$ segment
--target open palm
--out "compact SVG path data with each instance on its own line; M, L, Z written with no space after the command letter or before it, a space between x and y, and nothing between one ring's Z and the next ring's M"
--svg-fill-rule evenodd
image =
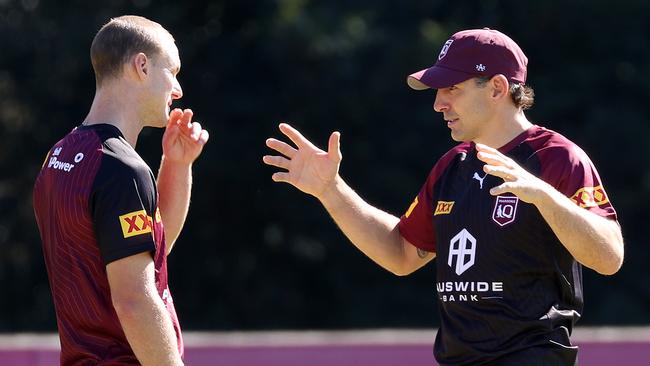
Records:
M283 123L279 125L280 131L292 141L297 148L277 139L270 138L266 140L266 145L283 156L266 155L262 158L265 164L288 170L284 172L277 172L272 175L272 179L277 182L287 182L304 192L318 197L333 183L337 175L342 157L340 150L340 133L336 132L332 133L329 139L327 152L320 149L308 140L298 131L287 124Z

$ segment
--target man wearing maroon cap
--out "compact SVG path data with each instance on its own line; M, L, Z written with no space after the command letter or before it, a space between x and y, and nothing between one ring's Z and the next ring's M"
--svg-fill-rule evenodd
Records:
M434 354L440 365L576 365L578 348L571 344L569 336L582 311L582 265L607 275L617 272L623 261L623 241L616 215L595 168L585 152L562 135L531 123L523 112L533 104L533 90L526 85L527 57L513 40L496 30L479 29L458 32L445 42L434 65L409 76L406 82L414 89L437 89L434 110L443 114L452 138L460 143L441 157L408 210L399 218L369 205L346 184L338 173L341 158L339 131L331 134L327 151L320 150L288 124L282 124L278 127L296 146L271 138L265 144L284 156L264 156L264 163L288 170L272 174L273 181L286 182L318 198L351 242L381 266L398 275L408 275L438 256L436 282L441 326L434 345Z

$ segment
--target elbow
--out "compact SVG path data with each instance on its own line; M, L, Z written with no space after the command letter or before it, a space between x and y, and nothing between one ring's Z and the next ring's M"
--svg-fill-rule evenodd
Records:
M598 268L594 269L600 274L608 276L613 275L619 271L622 266L623 262L623 255L618 256L614 256L610 258L605 262L601 264Z
M624 253L623 244L621 241L611 252L607 253L607 257L602 259L600 264L595 270L600 274L608 276L613 275L619 271L624 261Z

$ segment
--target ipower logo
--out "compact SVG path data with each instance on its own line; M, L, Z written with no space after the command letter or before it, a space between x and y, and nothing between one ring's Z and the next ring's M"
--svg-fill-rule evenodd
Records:
M58 157L62 151L62 147L58 147L54 149L54 150L48 162L47 168L49 168L66 172L70 172L75 166L75 164L70 163L58 160ZM74 158L74 163L78 163L82 161L84 157L84 153L77 153Z
M501 299L503 290L503 282L473 281L444 281L436 283L436 288L440 300L444 302L476 302L489 299ZM450 240L448 259L447 263L450 268L453 269L456 275L460 276L475 265L477 258L477 252L476 250L478 241L467 229L463 229Z

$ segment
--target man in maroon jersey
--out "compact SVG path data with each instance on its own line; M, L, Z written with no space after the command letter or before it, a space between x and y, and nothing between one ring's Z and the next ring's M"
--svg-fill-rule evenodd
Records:
M88 114L83 123L54 145L48 154L34 186L34 209L43 244L43 250L56 312L61 345L61 365L182 365L183 343L180 328L167 282L167 258L184 224L191 192L192 166L208 139L208 133L196 122L192 122L192 111L176 109L170 112L172 100L182 98L182 90L176 77L180 69L179 55L173 37L159 24L139 16L123 16L111 20L96 34L91 47L91 58L96 78L96 94ZM162 142L163 154L157 182L151 170L134 149L139 134L144 126L166 127Z
M407 77L408 85L415 89L437 89L434 110L443 114L453 140L462 142L445 154L434 166L426 182L407 212L399 218L370 206L345 183L338 173L341 158L339 131L331 134L327 151L320 150L288 124L281 124L279 128L296 146L271 138L265 143L283 156L264 156L264 163L287 170L272 174L273 181L286 182L318 198L351 242L381 266L398 275L408 275L438 256L436 284L441 325L434 346L434 354L440 365L545 365L575 365L578 349L570 343L569 334L582 312L582 265L606 275L617 272L623 261L623 241L616 215L596 170L584 151L560 134L530 123L523 111L533 105L533 90L526 84L527 58L517 44L503 33L488 28L456 32L444 45L434 65Z

